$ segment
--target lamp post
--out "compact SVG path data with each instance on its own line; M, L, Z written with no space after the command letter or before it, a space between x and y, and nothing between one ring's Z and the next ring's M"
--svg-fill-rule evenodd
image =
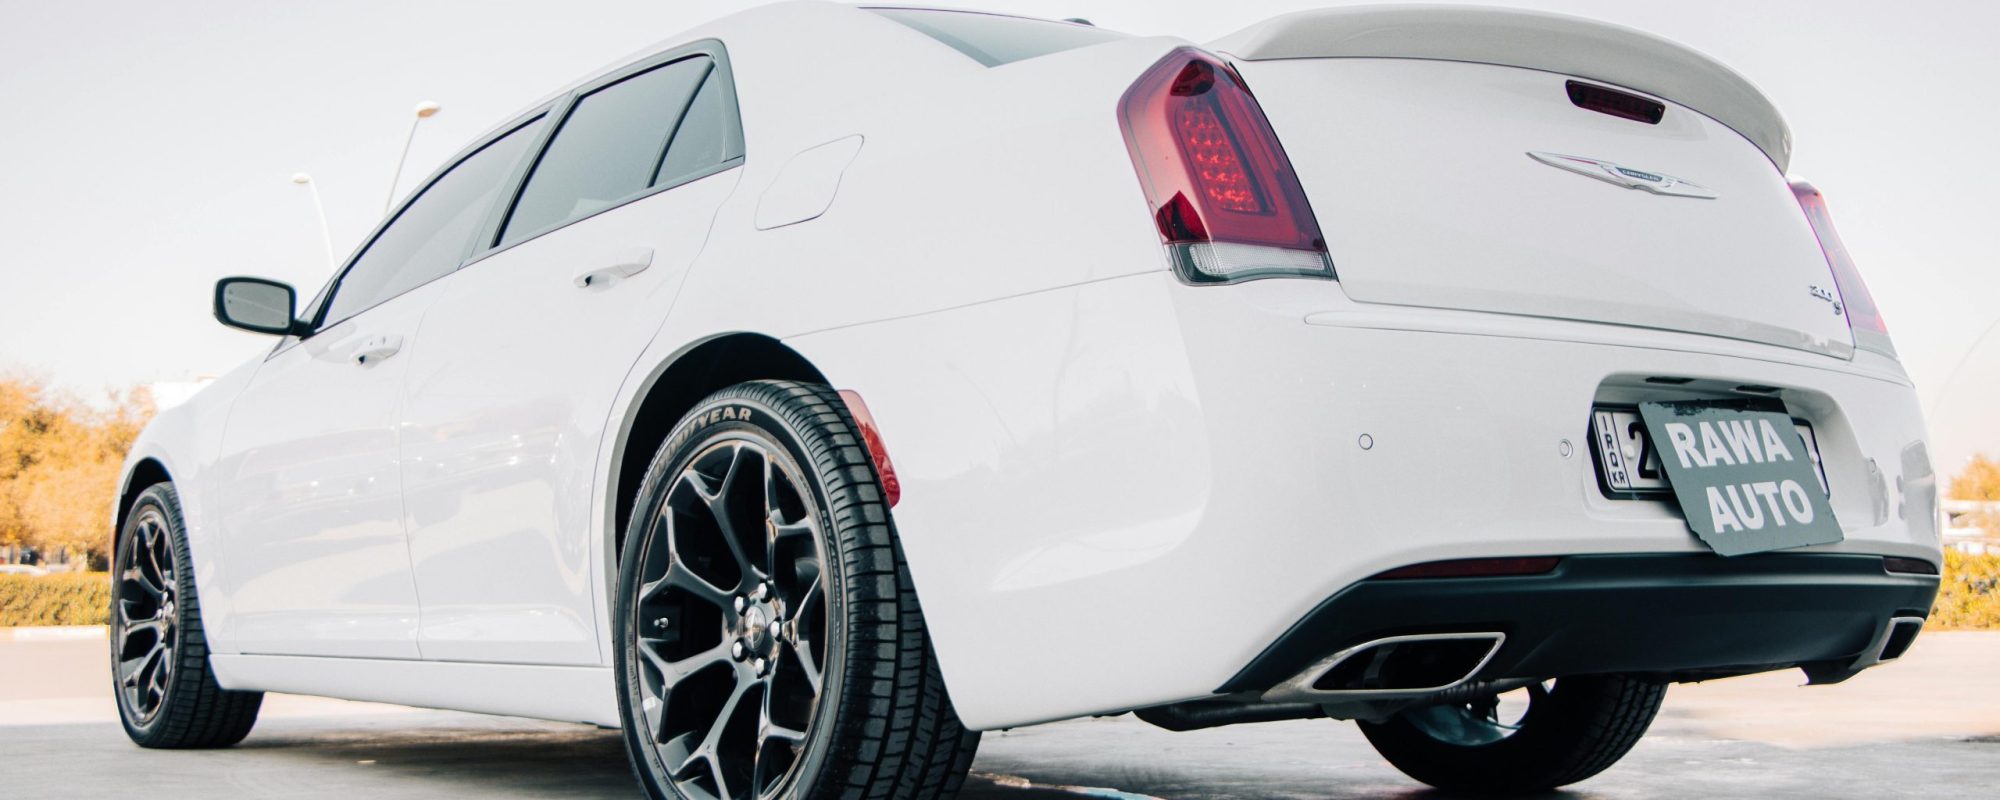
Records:
M414 116L406 138L405 144L394 171L383 213L385 217L393 205L397 185L409 151L418 127L423 120L435 115L441 110L441 105L434 101L424 101L417 104L414 109Z
M322 235L323 244L330 269L338 267L330 237L330 231L321 198L313 179L308 173L300 172L293 175L290 181L295 184L306 186L311 195Z

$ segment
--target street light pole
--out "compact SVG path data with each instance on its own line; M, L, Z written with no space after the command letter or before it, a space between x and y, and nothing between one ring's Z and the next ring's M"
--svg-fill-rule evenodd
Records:
M320 195L312 178L308 173L301 172L293 175L291 181L295 184L307 186L313 201L322 236L323 244L330 269L337 269L338 265L331 242L330 231Z
M433 101L423 101L415 106L413 119L406 138L405 144L394 171L383 213L386 216L393 205L397 185L417 129L422 120L430 117L441 111L441 105Z

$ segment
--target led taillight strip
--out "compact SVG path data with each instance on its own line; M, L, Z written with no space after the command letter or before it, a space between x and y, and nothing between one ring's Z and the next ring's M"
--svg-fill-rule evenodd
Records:
M1326 246L1299 180L1260 105L1235 71L1209 52L1180 47L1149 68L1121 98L1118 114L1128 147L1159 232L1182 277L1192 283L1222 283L1274 276L1334 277Z

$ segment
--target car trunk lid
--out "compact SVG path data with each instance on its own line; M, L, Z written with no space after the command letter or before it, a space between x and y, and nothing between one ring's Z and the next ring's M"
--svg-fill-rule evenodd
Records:
M1705 56L1645 34L1573 18L1526 12L1435 8L1336 10L1283 16L1212 44L1235 64L1271 121L1304 187L1345 291L1359 301L1565 318L1723 336L1850 358L1853 342L1825 256L1783 173L1790 142L1781 118L1752 86ZM1657 108L1657 123L1625 111Z

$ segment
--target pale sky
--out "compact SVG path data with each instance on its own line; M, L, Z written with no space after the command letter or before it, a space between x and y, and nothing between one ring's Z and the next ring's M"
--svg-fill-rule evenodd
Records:
M310 195L289 176L309 171L322 191L335 248L343 258L379 218L415 103L435 99L445 108L418 131L399 191L405 191L475 135L560 86L681 30L747 4L700 0L571 0L567 2L136 2L0 0L0 370L28 369L76 392L224 372L270 346L268 338L222 329L209 315L214 280L227 274L257 274L294 282L309 296L329 275ZM1498 4L1553 10L1616 22L1666 36L1718 57L1758 84L1788 117L1796 140L1792 172L1819 185L1882 310L1931 416L1936 464L1948 474L1974 449L2000 455L2000 332L1973 348L1974 337L2000 317L2000 270L1995 270L2000 152L1987 141L2000 126L2000 59L1991 32L2000 28L2000 2L1511 0ZM1342 3L1326 0L1116 2L1109 0L942 0L936 3L1052 17L1085 17L1106 28L1208 41L1280 12Z

